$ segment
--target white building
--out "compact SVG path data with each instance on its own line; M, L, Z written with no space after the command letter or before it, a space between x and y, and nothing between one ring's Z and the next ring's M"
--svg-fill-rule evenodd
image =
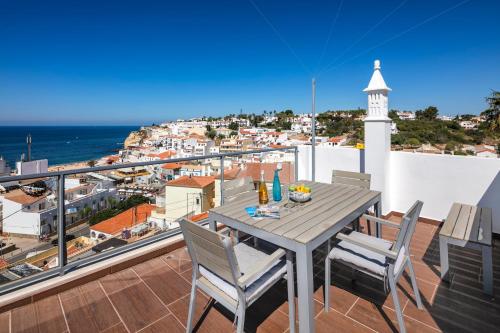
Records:
M46 159L42 159L40 160L24 161L20 161L16 162L16 174L19 175L26 175L33 174L44 173L48 171L48 160Z
M465 121L460 121L460 126L465 129L474 129L478 126L477 123L467 120L463 120Z
M415 113L410 111L398 111L397 113L398 117L402 120L415 120L416 118Z
M11 170L7 163L7 161L3 159L4 158L0 156L0 177L2 176L6 176L10 175Z
M1 196L3 220L3 232L23 236L34 237L38 237L44 234L49 234L54 233L57 229L57 209L56 205L57 197L49 188L45 189L41 188L38 190L33 186L40 186L35 184L19 188L11 191ZM94 211L98 211L108 206L108 197L117 198L117 191L113 188L107 188L103 187L99 184L84 184L77 186L72 185L72 180L68 178L68 188L65 193L66 223L67 226L78 221L83 217L82 212L87 207Z
M165 187L165 220L170 223L182 217L200 214L214 207L215 204L214 199L215 194L214 189L214 177L183 176L167 183Z
M206 176L211 175L212 171L210 164L195 165L189 164L183 164L180 170L180 176Z

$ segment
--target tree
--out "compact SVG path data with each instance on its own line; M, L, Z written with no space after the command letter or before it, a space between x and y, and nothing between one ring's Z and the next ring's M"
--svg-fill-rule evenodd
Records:
M217 135L217 134L216 130L212 129L209 131L205 132L205 136L213 140Z
M225 139L225 135L221 133L222 134L220 134L216 137L220 140L221 140Z
M391 120L395 121L400 120L400 118L397 113L397 110L390 110L388 114L388 116Z
M85 217L90 215L92 213L92 209L88 206L85 206L83 209L83 216L85 216Z
M421 120L427 120L431 121L436 119L439 113L437 108L433 106L430 106L423 110L419 110L415 112L416 119Z
M230 137L233 137L238 135L238 132L236 131L231 131L230 133Z
M209 132L212 130L212 126L207 124L206 127L206 131Z
M117 202L117 200L113 197L109 197L107 198L108 206L108 207L113 208L116 206Z
M410 146L415 147L420 146L420 141L416 138L408 138L410 139L406 140L406 144Z
M487 109L480 114L485 117L488 124L489 129L494 132L500 131L500 91L492 91L491 95L485 99L489 105L488 109Z
M87 162L87 165L90 167L94 167L97 163L95 160L91 160Z
M452 141L451 141L446 144L445 149L447 151L454 151L456 148L458 144L456 142Z
M231 122L228 127L228 129L232 130L233 131L238 131L239 127L238 123L234 122Z

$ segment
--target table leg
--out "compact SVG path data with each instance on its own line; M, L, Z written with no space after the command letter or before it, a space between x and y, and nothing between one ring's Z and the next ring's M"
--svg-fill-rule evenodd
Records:
M448 247L447 238L443 236L439 236L440 257L441 275L441 279L444 281L449 281L448 270L449 270L448 255Z
M209 219L208 225L209 223L209 228L214 231L217 231L216 226L217 223L216 222L214 219Z
M493 296L493 280L492 257L492 247L488 246L482 246L482 254L483 276L483 287L484 293Z
M314 332L314 318L313 295L313 263L312 252L305 246L301 246L296 252L298 291L298 303L299 325L299 332L303 333L306 332Z
M374 206L375 212L375 216L377 217L381 217L381 202L379 201L377 202L376 202ZM382 236L382 225L379 223L375 223L376 229L376 236L377 238L381 238Z

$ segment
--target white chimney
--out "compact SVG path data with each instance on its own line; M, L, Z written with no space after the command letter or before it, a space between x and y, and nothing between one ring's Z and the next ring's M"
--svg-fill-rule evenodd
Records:
M371 188L382 192L382 213L385 214L389 212L389 178L390 172L389 167L389 163L391 143L391 120L388 116L388 94L391 90L386 84L382 76L380 63L379 59L374 61L374 70L370 81L367 87L363 91L368 94L368 107L367 116L364 121L365 123L365 172L372 175Z

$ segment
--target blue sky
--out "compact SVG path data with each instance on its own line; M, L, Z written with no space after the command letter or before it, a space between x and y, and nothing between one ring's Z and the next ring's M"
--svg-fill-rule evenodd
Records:
M362 91L369 81L374 59L381 59L383 75L393 91L390 97L390 107L413 110L435 104L443 114L477 113L485 109L484 97L493 89L500 89L500 0L438 0L434 1L402 0L370 1L366 0L298 1L285 0L143 1L14 1L0 0L0 124L144 124L182 117L248 112L291 108L298 112L308 112L310 108L310 79L317 75L317 110L366 107L366 97Z

